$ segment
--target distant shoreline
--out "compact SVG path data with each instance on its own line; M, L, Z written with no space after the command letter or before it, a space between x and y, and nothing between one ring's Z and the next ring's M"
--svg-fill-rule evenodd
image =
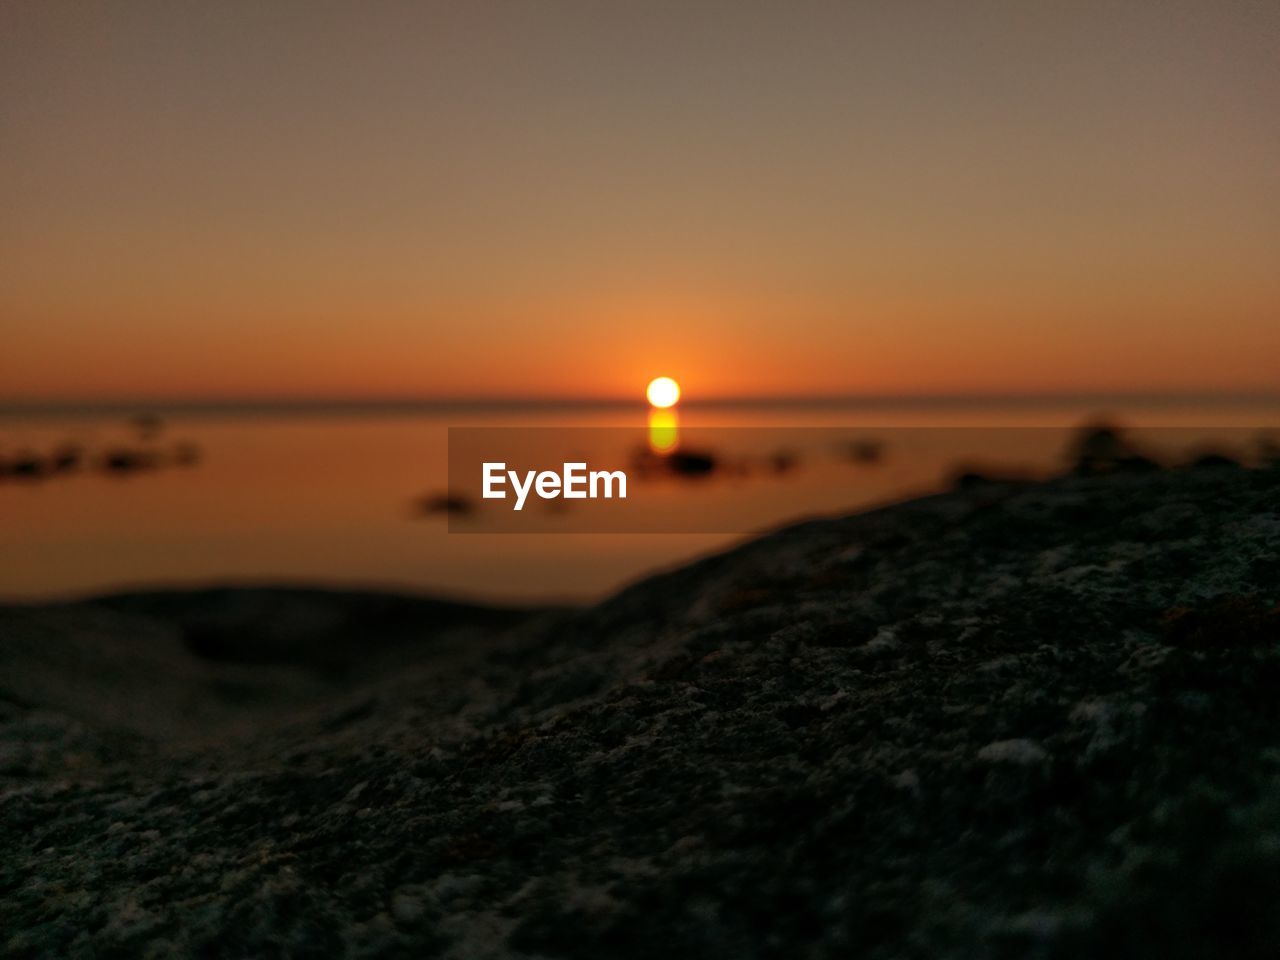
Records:
M112 417L148 414L179 416L305 416L488 412L515 409L534 411L646 410L643 401L614 397L516 397L368 398L239 398L217 399L175 398L14 400L0 401L0 418L16 419L70 416ZM853 410L949 408L972 409L994 406L1033 409L1076 405L1101 408L1118 406L1163 408L1185 406L1225 408L1280 404L1280 391L1217 391L1197 392L1151 391L1147 392L1060 392L991 394L969 393L751 396L689 398L682 401L682 409L700 410L801 409L842 409Z

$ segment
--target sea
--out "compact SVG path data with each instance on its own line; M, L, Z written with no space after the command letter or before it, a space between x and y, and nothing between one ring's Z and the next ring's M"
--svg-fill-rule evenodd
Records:
M1182 463L1209 455L1255 462L1280 442L1279 395L1215 396L925 397L748 399L684 405L657 423L646 406L586 401L326 402L8 404L0 413L0 599L23 601L66 599L119 591L235 585L305 585L409 591L497 602L581 602L599 598L651 572L675 566L796 520L852 513L946 490L964 476L1045 478L1068 468L1081 431L1106 424L1166 463ZM672 523L601 529L587 506L541 508L526 530L450 500L449 429L478 427L574 437L574 449L543 451L590 462L607 451L582 448L582 437L622 438L661 461L696 438L697 454L717 468L658 478L654 496Z

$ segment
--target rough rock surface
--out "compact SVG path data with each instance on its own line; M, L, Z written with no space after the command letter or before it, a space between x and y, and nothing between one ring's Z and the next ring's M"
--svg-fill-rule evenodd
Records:
M0 610L0 953L7 957L289 956L542 957L1177 957L1280 956L1280 472L1222 467L1016 485L986 484L856 517L803 524L639 584L589 610L493 611L421 600L301 591L220 591Z

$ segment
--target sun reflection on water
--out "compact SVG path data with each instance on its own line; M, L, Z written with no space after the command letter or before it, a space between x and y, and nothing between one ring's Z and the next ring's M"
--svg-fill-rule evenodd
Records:
M670 409L651 409L648 416L648 433L650 449L656 454L665 455L674 451L679 443L677 413Z

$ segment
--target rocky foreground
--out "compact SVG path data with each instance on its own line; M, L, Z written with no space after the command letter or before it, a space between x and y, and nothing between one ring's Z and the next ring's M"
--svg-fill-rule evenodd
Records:
M8 957L824 957L1277 957L1280 942L1280 471L1215 466L1020 485L985 484L855 517L806 523L637 585L589 610L496 610L411 598L283 590L160 594L0 611L0 955Z

